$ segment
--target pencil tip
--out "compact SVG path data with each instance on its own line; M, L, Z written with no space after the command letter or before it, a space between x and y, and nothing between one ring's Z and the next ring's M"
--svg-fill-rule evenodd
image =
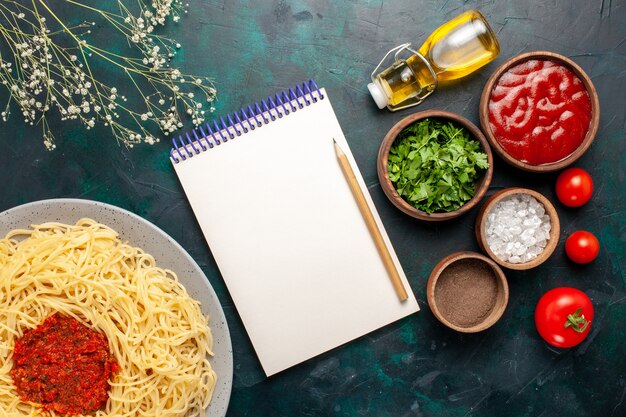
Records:
M337 143L334 137L333 136L333 140L334 144L338 144Z

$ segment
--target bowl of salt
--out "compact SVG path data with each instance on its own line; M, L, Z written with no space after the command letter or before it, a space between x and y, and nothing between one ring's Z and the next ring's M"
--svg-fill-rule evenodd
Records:
M496 193L487 200L479 211L475 225L475 232L478 244L485 253L498 264L506 268L516 270L527 270L538 266L547 260L553 253L558 243L560 234L560 222L556 210L550 201L543 195L533 190L514 187L502 190Z

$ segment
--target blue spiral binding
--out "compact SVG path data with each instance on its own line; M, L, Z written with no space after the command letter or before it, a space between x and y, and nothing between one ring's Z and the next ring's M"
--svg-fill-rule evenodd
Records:
M170 151L170 157L174 163L178 163L222 144L262 126L282 117L312 104L325 98L314 79L300 84L269 97L239 110L239 111L214 120L172 139L173 146Z

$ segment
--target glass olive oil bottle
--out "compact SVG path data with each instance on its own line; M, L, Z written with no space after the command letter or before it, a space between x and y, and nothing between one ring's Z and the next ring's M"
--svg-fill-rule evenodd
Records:
M380 109L387 106L390 110L397 110L418 104L436 89L438 82L453 80L466 76L496 58L500 50L498 40L486 20L478 11L470 10L449 21L434 31L417 51L413 50L410 44L401 45L391 50L384 58L372 74L372 82L367 86ZM377 73L377 71L389 55L395 52L393 65ZM399 54L407 51L411 54L405 59L401 59Z

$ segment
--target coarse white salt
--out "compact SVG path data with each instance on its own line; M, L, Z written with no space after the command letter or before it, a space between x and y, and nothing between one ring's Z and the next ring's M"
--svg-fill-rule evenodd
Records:
M537 257L545 248L550 237L551 224L550 217L546 214L544 206L532 196L528 194L519 193L507 197L496 203L487 215L486 228L486 237L487 243L492 252L501 260L511 263L525 263Z

